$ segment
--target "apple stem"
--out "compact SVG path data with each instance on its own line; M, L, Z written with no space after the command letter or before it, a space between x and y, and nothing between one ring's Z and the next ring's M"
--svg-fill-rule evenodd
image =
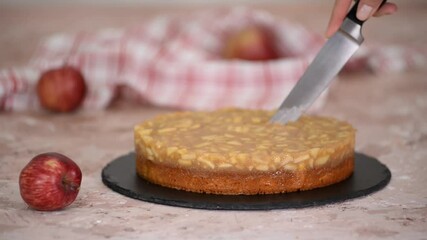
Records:
M66 191L74 191L79 190L79 186L73 182L69 180L68 180L66 176L65 175L62 179L62 184Z

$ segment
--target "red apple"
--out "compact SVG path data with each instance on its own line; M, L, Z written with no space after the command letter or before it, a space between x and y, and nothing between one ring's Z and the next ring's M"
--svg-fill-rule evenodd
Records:
M82 174L78 165L68 157L58 153L50 152L52 153L45 153L35 156L22 170L19 178L20 192L23 199L32 209L48 211L61 209L71 204L76 198L79 191L82 178Z
M270 60L279 58L279 54L276 45L276 40L273 33L268 29L264 27L258 26L250 26L237 32L231 36L226 42L223 54L225 59L232 59L255 60Z
M78 108L82 103L86 94L86 86L85 81L80 71L70 66L65 66L60 68L49 70L43 73L40 78L37 85L37 92L41 105L47 109L56 112L69 112Z

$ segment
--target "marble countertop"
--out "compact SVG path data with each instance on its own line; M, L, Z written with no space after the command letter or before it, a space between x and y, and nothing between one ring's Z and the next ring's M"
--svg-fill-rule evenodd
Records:
M111 160L132 150L133 146L132 126L143 120L170 110L118 102L105 111L93 112L80 112L69 115L58 115L42 113L0 113L0 239L212 239L427 239L427 164L427 93L426 68L403 73L379 74L361 73L343 76L333 86L322 114L328 115L349 121L358 129L356 150L375 157L390 168L393 178L386 188L371 195L337 204L301 209L261 211L218 211L190 209L153 204L128 198L110 190L101 182L101 170ZM170 12L183 13L193 8L162 9L166 7L82 7L11 6L0 8L0 68L26 63L38 40L55 31L89 30L107 26L122 27L159 13ZM74 203L63 211L41 212L30 210L20 197L18 182L19 172L34 155L48 151L61 152L75 160L80 166L84 175L80 193ZM365 26L366 41L390 44L404 44L408 45L426 43L427 36L425 32L427 4L420 2L399 1L401 8L399 14L392 17L376 19ZM300 5L265 6L265 8L299 22L319 32L325 29L332 2L328 0L328 4L310 8ZM318 18L313 19L313 13L318 13ZM70 14L70 9L75 10L75 15Z

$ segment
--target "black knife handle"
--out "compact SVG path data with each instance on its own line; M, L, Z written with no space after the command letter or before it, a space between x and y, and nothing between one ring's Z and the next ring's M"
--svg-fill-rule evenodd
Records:
M365 21L362 21L358 19L356 15L357 13L358 6L360 1L358 0L356 0L353 6L347 15L347 19L348 18L355 23L361 26L362 26ZM383 0L378 9L380 9L387 1L388 0Z

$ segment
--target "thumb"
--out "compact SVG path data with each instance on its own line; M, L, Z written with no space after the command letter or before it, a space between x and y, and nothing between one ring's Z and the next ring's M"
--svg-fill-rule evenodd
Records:
M375 13L378 9L382 2L382 0L360 0L356 16L359 20L364 21L365 21Z

